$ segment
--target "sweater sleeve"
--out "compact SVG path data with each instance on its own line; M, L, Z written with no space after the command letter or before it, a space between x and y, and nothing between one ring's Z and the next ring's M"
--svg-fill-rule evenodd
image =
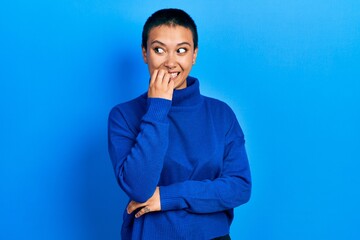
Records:
M140 124L139 131L135 132L129 128L128 121L128 116L118 107L113 108L109 115L108 128L108 141L109 153L114 169L117 180L120 186L129 198L137 202L145 202L152 196L157 186L162 168L165 154L167 150L168 142L168 135L169 125L167 115L171 106L171 101L158 98L148 98L147 111L141 120Z
M212 180L208 179L200 181L189 180L166 186L160 186L161 206L162 211L183 209L195 213L208 213L226 210L233 208L245 203L249 200L251 192L251 180L250 169L244 144L245 144L243 133L235 117L235 119L226 135L225 149L224 153L222 174L217 178Z

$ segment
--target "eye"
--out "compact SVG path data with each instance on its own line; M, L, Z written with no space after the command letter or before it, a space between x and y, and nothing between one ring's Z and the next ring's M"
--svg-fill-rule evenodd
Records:
M155 53L159 53L160 54L164 53L164 50L161 48L158 47L154 48Z
M187 50L186 48L179 48L177 51L178 53L182 54L188 51Z

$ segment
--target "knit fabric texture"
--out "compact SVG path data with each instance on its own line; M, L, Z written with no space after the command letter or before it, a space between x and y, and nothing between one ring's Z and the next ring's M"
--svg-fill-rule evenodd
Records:
M228 234L234 216L233 209L249 200L251 192L251 180L249 164L245 148L244 135L234 113L228 105L221 101L201 95L199 88L199 82L196 78L187 77L187 88L174 91L172 101L159 98L148 98L146 93L128 102L117 105L110 111L108 130L109 152L114 169L116 178L120 186L130 199L139 202L146 202L153 194L156 187L160 186L161 211L148 213L138 218L124 211L121 234L123 240L131 239L138 240L163 239L168 240L186 239L207 240Z

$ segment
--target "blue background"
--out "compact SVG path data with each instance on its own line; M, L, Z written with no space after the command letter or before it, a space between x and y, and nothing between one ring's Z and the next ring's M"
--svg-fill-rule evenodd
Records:
M232 239L275 239L360 239L359 217L360 121L360 2L356 0L316 0L288 1L284 0L202 1L154 1L76 0L48 1L43 0L25 1L15 0L1 3L0 17L0 239L119 239L122 212L127 199L117 185L107 151L107 119L109 110L116 104L133 98L146 91L148 78L147 68L141 57L141 30L146 19L153 11L166 7L178 7L188 11L197 23L199 32L199 55L192 74L200 79L202 93L226 101L235 111L246 135L248 152L253 176L253 195L249 203L236 209L236 215L231 231Z

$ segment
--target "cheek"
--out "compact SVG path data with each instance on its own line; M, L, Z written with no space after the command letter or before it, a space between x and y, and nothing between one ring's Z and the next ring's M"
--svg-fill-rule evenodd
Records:
M164 62L164 61L161 57L151 54L149 54L148 57L148 64L150 68L155 69L159 68Z
M183 61L181 61L180 65L181 65L183 69L188 71L191 70L193 63L193 61L191 57L187 57L189 58L183 59Z

